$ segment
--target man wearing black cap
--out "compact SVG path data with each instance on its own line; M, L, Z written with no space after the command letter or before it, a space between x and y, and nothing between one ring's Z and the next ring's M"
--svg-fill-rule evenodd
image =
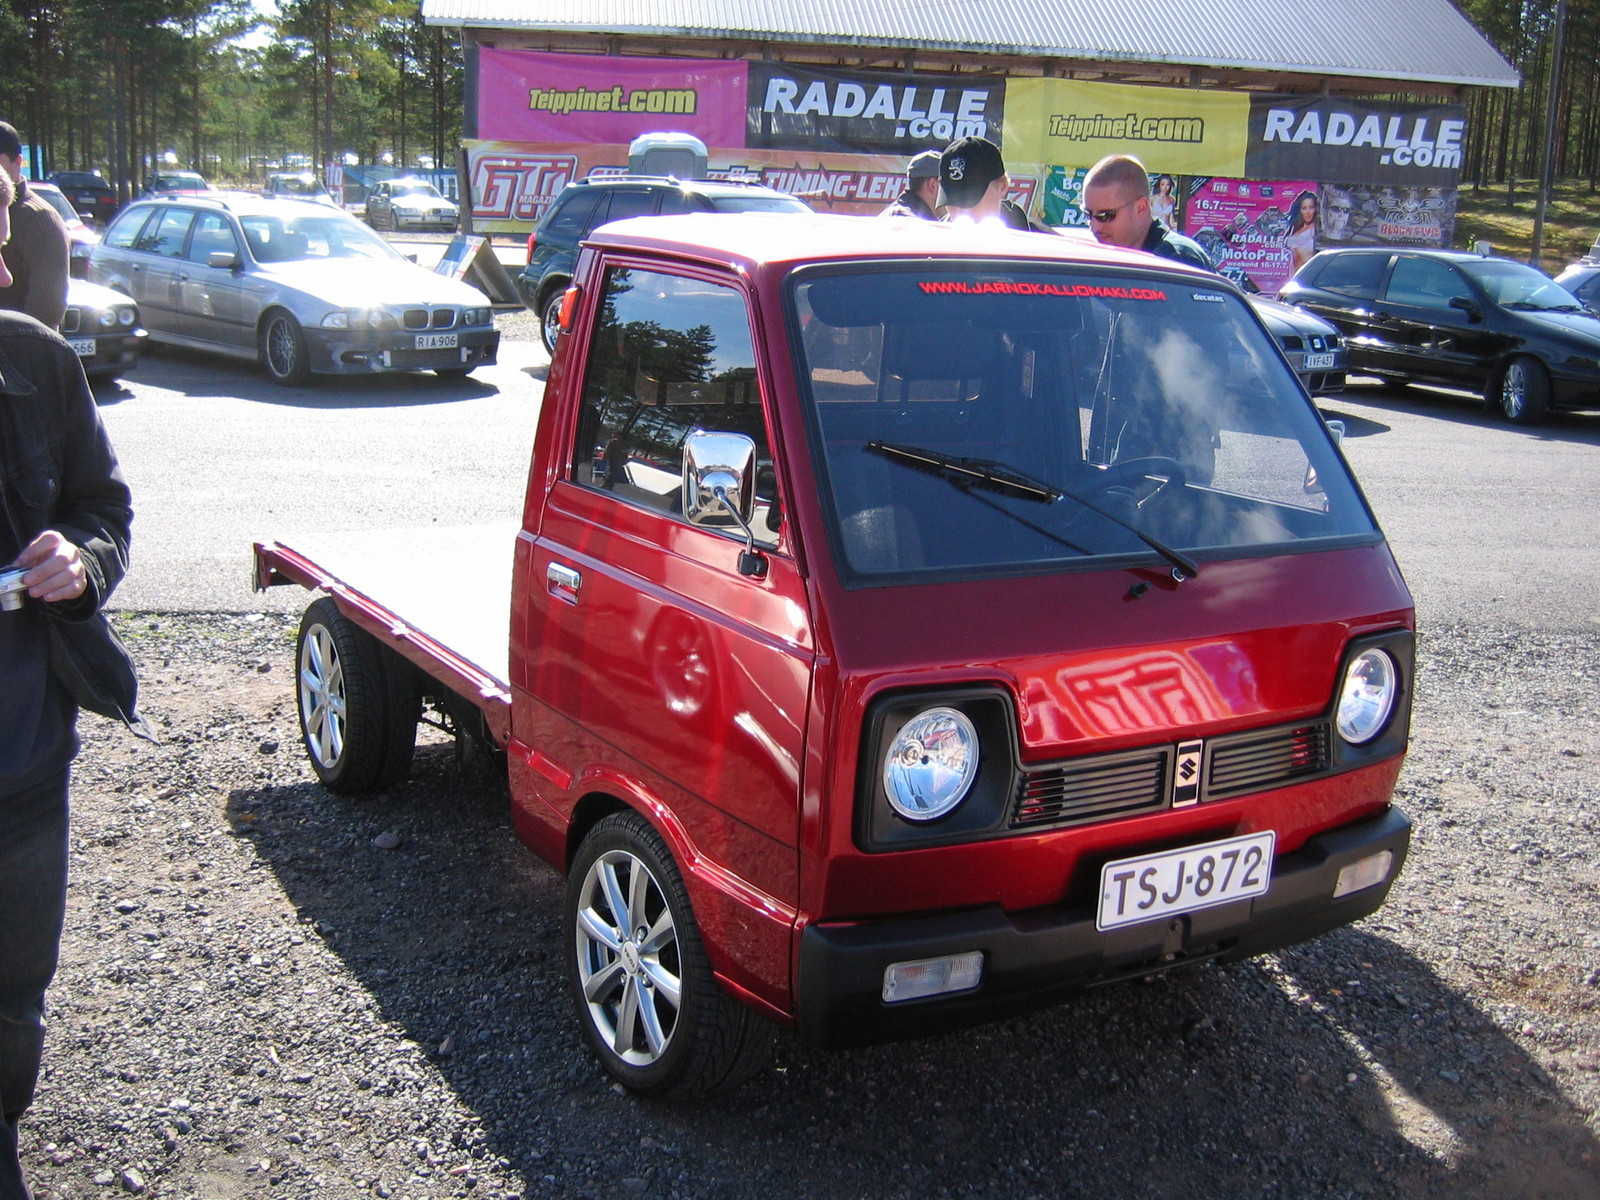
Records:
M897 199L884 209L880 215L911 217L927 220L938 220L935 210L938 200L941 155L939 151L930 149L919 153L910 160L907 170L907 186Z
M58 328L65 313L70 259L69 237L65 224L53 208L40 197L29 192L22 171L22 142L14 126L0 121L0 169L13 181L16 197L10 208L11 242L0 252L11 276L11 284L0 289L0 308L23 311L51 328Z
M940 198L946 209L945 220L999 221L1010 228L1048 233L1053 231L1032 221L1019 206L1004 197L1010 182L999 149L993 142L981 137L966 137L951 143L942 154L940 160Z

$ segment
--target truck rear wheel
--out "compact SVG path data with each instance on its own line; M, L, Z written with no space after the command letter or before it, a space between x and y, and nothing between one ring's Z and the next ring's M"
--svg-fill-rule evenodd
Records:
M296 651L298 708L303 739L313 768L321 783L332 791L351 794L382 790L404 778L412 761L421 699L409 666L343 615L330 597L322 597L309 606L301 622Z
M753 1011L731 999L716 985L682 878L660 836L639 813L625 812L606 817L584 840L568 880L565 905L569 981L586 1038L610 1075L640 1094L702 1096L726 1090L749 1078L767 1061L773 1027Z

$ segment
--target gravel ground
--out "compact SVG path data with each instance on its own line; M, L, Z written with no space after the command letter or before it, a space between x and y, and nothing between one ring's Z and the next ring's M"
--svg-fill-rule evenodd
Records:
M1389 906L1365 924L1277 956L1093 993L1052 1011L960 1034L859 1051L822 1053L780 1037L773 1069L719 1102L675 1107L637 1101L613 1087L581 1046L561 980L558 879L514 842L503 782L487 764L458 764L450 743L425 740L412 779L386 797L351 802L315 785L300 748L291 693L293 624L287 617L125 614L118 620L142 666L146 708L166 739L153 748L90 719L75 781L74 879L45 1074L22 1144L40 1196L283 1197L1036 1197L1583 1197L1600 1195L1600 1020L1600 785L1600 657L1592 632L1530 634L1483 625L1426 629L1421 694L1399 799L1419 823L1412 857Z

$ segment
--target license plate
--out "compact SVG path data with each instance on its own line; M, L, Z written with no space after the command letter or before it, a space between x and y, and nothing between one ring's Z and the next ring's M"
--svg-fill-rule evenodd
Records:
M1335 365L1335 353L1307 353L1304 362L1305 369L1311 370L1330 369Z
M457 348L458 344L458 335L453 333L445 334L422 334L416 335L414 348L418 350Z
M1270 884L1275 834L1269 831L1113 862L1103 866L1096 928L1106 930L1185 913L1265 894Z
M83 357L93 357L96 352L96 342L92 339L69 339L69 345L76 355Z

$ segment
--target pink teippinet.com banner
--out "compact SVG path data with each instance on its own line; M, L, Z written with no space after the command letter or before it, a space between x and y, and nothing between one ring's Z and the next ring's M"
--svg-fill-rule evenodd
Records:
M678 132L692 134L710 146L742 146L745 139L747 68L743 61L583 56L485 48L479 50L478 135L485 140L555 144L628 143L641 133Z

